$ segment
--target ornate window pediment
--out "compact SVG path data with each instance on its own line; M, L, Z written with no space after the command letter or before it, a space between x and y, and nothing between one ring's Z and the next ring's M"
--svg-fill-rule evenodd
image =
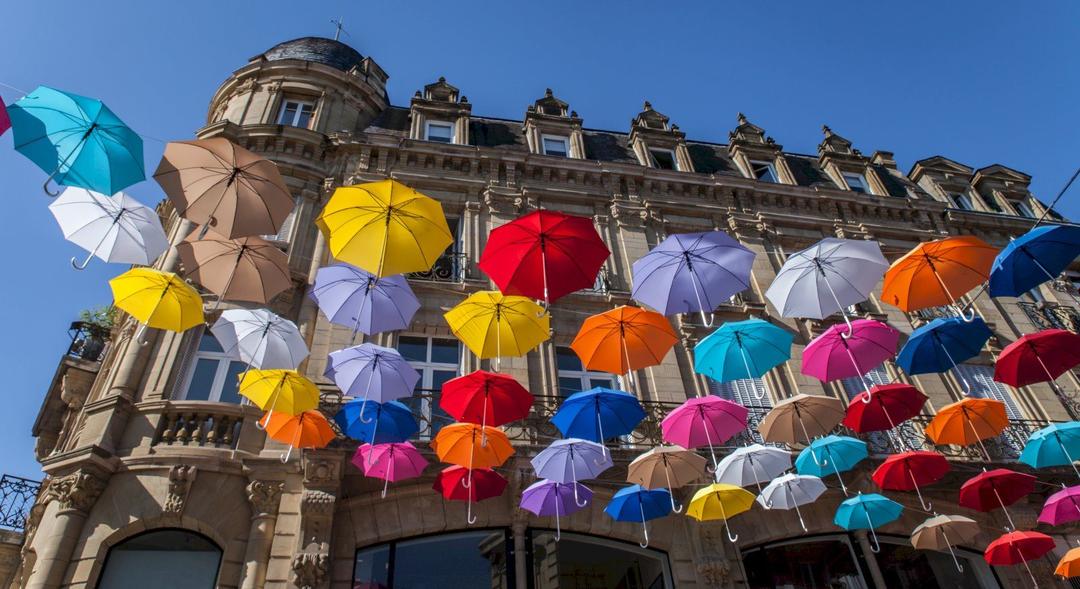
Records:
M764 182L787 184L797 184L783 154L781 145L777 144L773 138L766 135L764 129L750 122L743 113L739 113L737 127L729 133L728 153L747 177Z
M637 156L640 164L649 167L688 172L694 172L686 144L685 135L678 126L670 123L669 117L653 109L651 102L645 101L641 112L632 120L629 141L631 147Z
M410 139L452 144L469 145L469 122L471 115L471 105L466 97L461 96L458 88L448 83L444 77L440 77L436 82L426 85L422 92L418 90L411 101L410 110L411 125L410 132Z
M584 159L584 142L582 134L582 120L575 111L570 110L568 103L554 96L553 92L549 87L543 96L527 108L524 118L523 128L531 153L576 159Z
M880 195L889 194L882 181L872 166L870 159L854 148L851 141L833 132L831 128L823 125L824 140L818 145L819 162L822 169L831 176L834 182L843 189L865 194Z

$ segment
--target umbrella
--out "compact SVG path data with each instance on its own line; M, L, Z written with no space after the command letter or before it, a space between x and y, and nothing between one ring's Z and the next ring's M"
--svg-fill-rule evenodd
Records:
M389 482L394 482L419 477L427 466L428 462L410 442L389 442L374 445L366 443L358 448L352 459L352 463L367 476L384 480L384 486L381 496L385 498Z
M275 163L251 152L222 137L168 143L154 176L180 216L204 227L203 234L208 229L228 239L277 234L296 204Z
M228 356L246 363L250 367L261 369L296 369L309 354L305 341L294 323L265 309L248 310L244 309L229 309L224 311L210 329L213 335Z
M1005 296L1018 297L1045 282L1055 280L1080 254L1080 228L1066 225L1043 225L1032 229L1023 235L1011 241L996 257L991 268L988 291L992 297Z
M288 415L282 412L275 413L266 417L266 433L272 439L289 445L289 450L281 456L282 463L287 463L293 448L321 448L326 446L335 438L335 434L324 416L320 412L312 410L302 412L297 415Z
M643 523L644 541L638 544L643 548L647 548L649 543L647 521L668 515L671 511L671 504L670 491L663 489L648 490L638 485L633 485L623 488L616 492L604 510L609 516L618 521Z
M754 484L760 493L762 481L769 481L781 475L793 466L789 450L773 447L767 447L760 444L753 444L748 446L738 448L721 460L716 471L715 482L730 484L741 487L745 487Z
M538 516L547 516L554 515L556 520L556 542L561 538L560 516L565 515L571 515L588 505L593 495L592 491L580 483L563 483L544 479L534 483L523 491L521 500L520 507ZM586 497L582 504L578 504L578 497Z
M934 320L920 327L913 332L897 356L897 364L909 375L944 372L950 369L955 369L959 363L979 355L980 351L993 334L982 318L976 317L969 322L957 317L942 317ZM972 388L962 373L958 373L969 396Z
M1037 521L1053 526L1062 525L1080 520L1080 486L1066 487L1062 485L1062 490L1055 493L1046 500Z
M332 323L349 327L352 331L354 340L357 331L370 335L407 328L420 305L404 276L397 275L378 278L368 272L344 263L337 263L319 268L310 294Z
M889 265L881 253L879 244L874 241L827 238L806 249L792 254L785 262L766 292L766 297L779 310L781 317L799 317L821 319L840 311L847 323L846 308L866 300Z
M700 312L706 326L712 325L706 314L750 286L750 273L755 254L722 231L670 235L648 253L633 263L632 271L633 279L632 298L668 316L683 313Z
M355 400L343 404L334 416L334 420L344 434L354 439L371 444L391 443L402 443L419 432L419 425L407 406L395 401L387 401L383 403ZM365 411L369 415L368 419L362 418Z
M814 437L826 435L836 427L845 417L844 408L839 399L824 396L803 394L799 393L781 402L769 411L757 427L765 442L786 443L790 445L805 443L809 444ZM812 457L817 462L816 454L811 450Z
M812 475L822 478L834 473L837 477L846 496L847 490L840 473L853 469L860 462L868 456L868 452L866 443L855 438L845 436L829 435L813 442L799 454L795 461L796 471L800 474Z
M275 411L292 416L298 415L302 412L315 409L319 402L319 392L314 383L294 370L278 369L267 369L263 370L248 370L241 375L238 389L238 393L266 412L266 418L257 422L258 429L264 429Z
M1061 559L1055 569L1055 574L1065 578L1074 578L1080 575L1080 547L1070 549Z
M10 119L7 113L7 109L2 99L0 99L0 137L11 127Z
M899 336L899 331L879 321L865 319L857 319L849 324L847 333L840 324L832 326L808 344L803 352L801 373L813 376L824 382L845 378L857 377L862 379L867 394L864 398L864 402L869 402L872 396L869 386L863 376L883 362L893 357L896 352Z
M923 500L920 486L932 484L942 479L950 468L948 461L940 453L928 451L909 451L888 456L872 475L872 480L880 487L885 490L916 491L922 508L926 511L932 511L932 504Z
M669 490L685 486L701 478L705 472L707 461L696 453L678 446L657 446L634 459L628 466L627 482L638 484L647 489L667 488ZM672 494L672 509L677 513L682 512L682 506L675 504Z
M738 534L732 534L728 520L732 517L751 509L755 500L755 496L741 487L724 483L712 483L696 492L691 501L687 510L687 515L699 521L723 521L728 539L733 543L738 541Z
M501 466L515 452L503 430L491 427L485 427L470 423L454 423L441 428L430 444L441 461L465 467L469 469ZM462 483L467 487L471 482L471 478Z
M999 508L1003 509L1012 529L1016 528L1006 507L1026 497L1034 491L1034 486L1037 480L1034 476L1001 468L988 471L984 468L983 472L968 480L961 486L958 505L983 512L989 512Z
M113 305L129 314L146 327L181 332L203 323L204 319L201 296L193 288L173 273L147 268L134 268L108 281L115 301Z
M913 386L901 383L875 385L868 391L863 391L853 397L847 408L843 424L857 433L866 433L894 429L896 425L920 414L928 398L923 393Z
M1061 398L1066 397L1055 381L1060 376L1080 364L1080 334L1058 329L1048 329L1032 334L1027 334L1005 347L1000 354L995 365L994 380L1018 387L1048 381Z
M448 500L464 501L468 502L467 523L471 525L476 522L476 518L472 516L471 507L472 503L500 496L504 491L508 483L506 479L494 471L488 468L479 468L471 470L461 466L454 465L441 470L433 485L433 489Z
M790 359L790 351L794 336L791 332L763 320L753 318L744 321L726 322L719 328L701 340L693 349L695 371L721 383L737 380L760 378L770 370ZM764 389L759 396L755 386L754 396L759 400L765 397Z
M1038 583L1029 566L1028 561L1040 558L1054 549L1056 544L1052 538L1039 532L1029 531L1014 531L1003 535L989 544L984 553L984 559L989 564L997 566L1023 564L1036 588Z
M397 350L369 343L362 344L329 353L325 376L333 380L340 390L347 395L357 397L361 395L364 401L371 400L381 403L408 397L412 394L421 377L420 373L405 360ZM363 414L363 403L357 418L366 423Z
M860 492L856 497L852 497L842 502L838 508L834 517L835 524L849 531L864 529L870 531L874 543L870 550L875 553L880 552L880 544L877 538L875 528L889 523L899 518L903 510L902 505L876 493L864 494Z
M657 313L634 307L620 306L609 311L586 318L570 346L579 357L586 369L629 375L632 371L660 364L666 355L679 340L667 318Z
M48 190L48 181L53 180L60 185L81 187L103 194L110 195L145 179L142 139L100 101L44 86L39 87L6 108L13 131L13 142L16 149L49 175L43 188L52 196L58 195Z
M445 318L455 336L481 359L497 358L501 356L522 356L550 337L550 315L528 298L517 296L507 296L495 291L477 291L444 314Z
M757 498L757 502L767 509L781 509L786 510L795 509L804 532L808 531L799 507L816 501L827 489L821 479L815 476L787 473L774 479L762 490Z
M545 479L561 483L576 483L580 480L594 478L614 464L600 444L576 438L568 438L554 441L530 461L537 475ZM578 507L583 507L588 503L577 501Z
M970 316L964 316L957 299L988 279L993 261L999 251L975 236L957 236L934 241L921 243L891 265L886 273L881 296L881 300L909 312L931 307L951 305L964 320L969 321L975 317L974 309Z
M478 265L505 294L520 295L541 300L548 304L570 293L594 286L599 269L610 254L590 219L547 210L538 210L525 215L490 232Z
M1054 466L1070 465L1079 478L1080 472L1075 465L1073 456L1080 458L1080 422L1073 421L1065 423L1054 423L1032 434L1029 438L1021 453L1019 461L1036 469Z
M378 277L429 270L454 240L440 202L394 180L389 179L380 181L337 188L315 223L326 237L329 248L335 258L371 272Z
M608 439L631 433L645 417L645 413L636 397L626 392L600 387L596 387L589 390L576 393L566 398L550 420L565 437L581 438L602 444Z
M915 549L940 551L944 548L948 550L953 559L958 571L962 573L964 569L957 558L953 546L959 544L973 542L980 532L978 524L972 519L957 515L937 515L926 520L915 528L911 536L911 544Z
M712 471L717 471L718 464L713 445L722 443L741 432L747 427L748 409L734 402L714 396L706 396L689 399L669 413L661 422L662 440L688 448L709 447L713 465Z
M500 426L527 417L532 407L534 397L512 377L479 370L466 375L449 380L443 384L440 405L445 411L458 421L477 423L483 425Z
M110 197L81 188L66 188L62 195L49 205L49 209L60 227L66 239L88 251L89 255L80 263L73 257L70 261L74 269L83 270L95 256L108 263L118 263L138 265L149 265L170 247L157 213L121 191Z
M266 303L282 292L292 287L292 281L288 263L288 257L280 248L258 237L247 237L236 239L222 239L211 237L197 239L192 235L176 246L187 277L218 296L218 302L229 300Z
M1009 421L1003 402L992 399L966 397L960 401L945 406L938 412L925 428L926 435L937 445L949 445L968 446L977 442L989 462L989 454L983 444L984 440L1000 435L1008 425Z

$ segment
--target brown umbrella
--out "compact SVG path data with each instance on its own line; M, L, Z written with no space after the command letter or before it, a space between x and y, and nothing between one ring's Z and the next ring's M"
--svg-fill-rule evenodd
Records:
M687 449L674 446L659 446L639 456L628 465L627 482L638 484L647 489L665 488L670 490L684 486L699 479L704 475L707 462L705 458ZM674 495L671 499L673 511L682 512L682 507L675 504Z
M825 435L832 431L845 417L845 410L839 399L817 395L798 394L776 405L763 419L758 428L765 441L792 444L809 444L814 437Z
M168 196L180 216L211 229L218 234L231 239L240 237L276 234L294 207L294 199L290 194L275 164L223 138L168 143L154 177Z
M217 295L219 300L232 300L265 303L292 285L286 253L261 238L251 237L230 240L213 238L196 239L190 236L176 247L185 269L185 276Z
M979 525L973 520L964 516L952 515L939 515L928 519L914 529L911 538L911 544L915 549L941 551L948 550L953 557L954 562L960 573L964 571L953 550L954 545L972 542L980 532Z

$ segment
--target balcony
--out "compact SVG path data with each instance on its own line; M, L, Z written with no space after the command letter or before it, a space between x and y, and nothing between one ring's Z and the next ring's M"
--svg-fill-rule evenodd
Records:
M66 356L90 362L98 362L102 358L110 336L109 330L99 325L81 321L71 322L69 329L71 340Z
M5 474L0 479L0 528L17 532L24 532L29 513L36 500L41 487L42 482Z
M430 270L422 272L415 272L407 274L408 279L432 282L451 283L462 283L469 278L469 260L467 254L460 252L447 252L438 258Z
M1056 328L1076 332L1080 331L1080 312L1075 307L1046 302L1037 303L1021 301L1016 303L1031 322L1040 329Z

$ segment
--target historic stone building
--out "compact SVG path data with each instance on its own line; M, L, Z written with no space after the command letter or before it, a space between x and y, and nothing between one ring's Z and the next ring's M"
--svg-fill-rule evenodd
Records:
M224 136L277 162L296 198L295 214L274 239L288 252L296 288L275 300L273 310L297 321L313 353L300 369L321 386L328 416L343 399L323 375L328 352L349 345L349 330L331 325L306 295L316 269L328 262L327 246L312 222L335 187L393 177L441 201L458 241L430 272L410 277L423 306L408 331L378 336L375 342L398 348L424 376L413 406L422 419L421 445L447 420L436 404L441 382L485 365L456 342L441 315L470 292L490 285L475 265L491 229L539 206L590 217L612 252L594 289L569 296L552 307L552 339L523 358L504 359L501 366L537 395L534 415L509 430L518 452L504 470L511 484L504 496L477 505L478 523L467 526L464 504L446 502L430 489L436 466L423 478L391 485L387 495L348 462L356 443L343 438L325 450L297 452L283 465L280 447L255 427L258 410L238 404L231 362L202 327L185 333L151 332L145 346L134 340L131 319L114 329L103 352L87 354L83 335L62 360L34 427L37 455L47 476L31 513L13 586L38 589L112 587L127 575L148 575L145 586L274 588L431 587L765 587L782 578L788 587L1019 587L1029 583L1022 567L989 569L979 553L1007 524L1002 512L973 515L987 527L975 544L962 548L966 571L960 577L947 554L911 551L907 534L926 517L912 494L888 493L909 507L899 521L879 529L882 546L875 554L865 532L847 533L831 523L842 492L834 488L805 511L807 533L791 512L753 510L730 521L738 543L728 542L721 526L674 515L650 522L651 546L639 548L640 525L615 523L600 510L623 481L627 461L659 441L658 418L685 398L709 391L751 405L754 425L771 404L799 392L848 398L856 383L823 384L798 372L802 347L832 321L778 320L762 296L786 255L828 236L877 240L893 260L920 241L971 233L999 246L1030 228L1045 206L1028 191L1030 176L998 164L976 169L938 155L921 160L905 175L887 150L866 155L828 126L815 155L791 153L740 113L727 145L695 141L647 101L625 131L590 130L580 115L548 89L514 121L479 116L461 91L442 77L418 91L407 105L391 105L386 90L388 75L376 61L335 40L302 38L277 45L231 73L211 100L201 138ZM661 365L638 372L632 387L650 414L637 433L612 446L618 465L592 484L596 503L582 513L562 519L563 541L553 541L554 522L517 509L521 490L534 480L527 460L556 434L548 422L561 394L604 382L626 387L610 375L585 371L567 347L584 317L628 301L631 263L670 233L725 230L757 253L752 287L715 311L717 322L768 315L797 334L794 359L759 382L718 385L694 373L689 349L708 332L698 315L671 318L682 339ZM978 393L1005 401L1014 425L989 446L996 462L1024 470L1015 460L1026 435L1050 421L1074 418L1076 407L1044 385L1015 390L991 381L994 354L1019 336L1049 326L1080 327L1071 274L1020 299L978 297L973 305L997 335L980 356L959 368ZM970 514L956 505L959 484L983 466L969 450L942 447L953 463L953 473L926 493L936 512ZM928 413L963 395L956 375L904 376L888 363L869 374L874 382L911 381L929 396ZM909 332L940 312L905 313L872 299L853 310ZM877 490L868 473L898 442L881 435L867 437L875 456L844 479L852 492ZM1009 509L1018 527L1031 529L1051 485ZM163 203L159 209L174 244L194 229ZM929 447L917 419L903 429L904 440ZM1039 472L1046 483L1070 482L1071 469ZM1050 580L1050 558L1031 563L1036 576ZM1060 540L1059 555L1075 528L1044 529ZM1067 395L1079 390L1080 381L1072 374L1060 379ZM158 265L175 271L178 257L170 252ZM754 385L768 392L756 400Z

